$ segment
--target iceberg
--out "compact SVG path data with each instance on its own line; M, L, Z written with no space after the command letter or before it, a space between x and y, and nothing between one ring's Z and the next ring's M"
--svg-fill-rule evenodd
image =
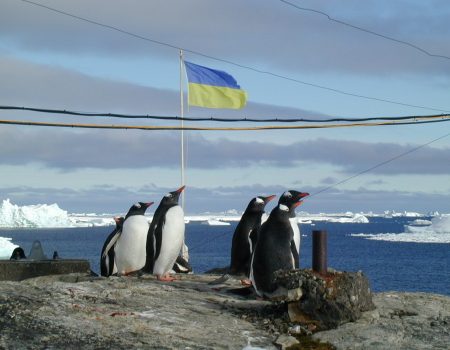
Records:
M58 204L50 204L52 205L43 204L24 206L20 207L11 203L9 199L5 199L0 206L0 228L17 228L21 227L34 228L50 228L73 227L74 225L70 219L67 212L59 208Z
M313 221L321 221L333 223L369 223L369 220L364 214L348 212L343 214L326 214L322 213L318 214L310 214L302 212L297 216L298 224L309 224Z
M450 215L442 215L434 217L431 221L423 220L417 220L413 221L414 224L404 226L404 233L389 233L367 234L360 233L358 234L351 234L352 237L360 237L372 240L377 240L399 242L428 243L450 243Z
M227 226L231 225L230 222L220 221L222 220L216 219L208 219L207 221L203 222L202 223L202 224L206 224L210 226Z
M14 249L19 247L11 242L11 238L1 237L0 238L0 260L9 259L11 256Z

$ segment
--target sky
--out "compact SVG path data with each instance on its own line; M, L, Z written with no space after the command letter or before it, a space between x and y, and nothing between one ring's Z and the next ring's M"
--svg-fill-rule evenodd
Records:
M208 109L184 106L184 115L191 117L273 117L321 119L333 117L351 118L441 114L450 112L450 59L431 55L450 56L450 3L444 0L424 1L349 0L345 1L289 0L294 5L328 14L333 19L411 44L428 52L332 21L320 13L300 9L278 0L220 1L130 0L126 1L2 0L0 15L0 106L17 106L90 112L180 116L180 48L185 60L231 73L248 95L247 106L240 110ZM450 213L450 130L448 123L323 129L255 131L185 131L186 177L185 213L192 214L233 210L243 211L253 196L279 194L292 189L312 194L299 209L311 213L407 211ZM0 124L0 200L8 198L16 205L55 203L71 213L124 213L136 201L159 201L163 195L180 187L180 131L111 130L43 127ZM0 109L0 120L126 125L179 126L179 122L72 116ZM185 122L189 126L255 126L249 123ZM186 101L186 81L182 70L182 91Z

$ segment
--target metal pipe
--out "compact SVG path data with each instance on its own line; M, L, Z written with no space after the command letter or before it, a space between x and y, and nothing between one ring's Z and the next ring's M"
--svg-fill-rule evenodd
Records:
M313 271L323 275L327 273L327 230L313 230L312 261L312 267Z

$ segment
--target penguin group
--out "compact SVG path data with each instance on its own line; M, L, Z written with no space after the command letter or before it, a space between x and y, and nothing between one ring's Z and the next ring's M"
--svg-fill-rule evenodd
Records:
M169 275L174 268L176 272L189 272L192 268L179 256L184 242L185 225L183 209L178 204L179 198L185 187L184 186L174 191L169 193L164 196L154 214L150 225L148 219L143 215L154 202L139 202L131 206L125 217L115 218L116 227L107 238L102 249L100 263L101 275L107 277L112 275L149 274L155 274L158 280L171 281L175 279Z
M178 202L181 194L185 186L165 195L161 200L150 223L144 215L153 202L139 202L131 206L126 216L115 218L116 226L103 245L100 264L102 276L139 274L152 274L162 281L174 281L171 272L189 272L193 270L181 255L184 242L185 229L184 212ZM252 285L256 293L262 297L270 297L277 289L274 279L274 272L278 270L291 270L299 267L300 239L300 231L296 217L295 210L309 193L290 190L281 195L277 204L267 217L265 210L266 205L277 196L273 195L255 197L250 200L233 234L229 273L235 275L244 275L247 283Z
M296 219L295 208L302 204L302 199L310 194L291 190L283 193L280 197L278 203L267 218L264 217L265 205L276 196L255 197L249 203L234 233L233 237L229 273L234 274L245 274L256 292L261 297L269 297L278 289L274 281L274 272L278 270L291 270L299 267L300 239L300 230Z

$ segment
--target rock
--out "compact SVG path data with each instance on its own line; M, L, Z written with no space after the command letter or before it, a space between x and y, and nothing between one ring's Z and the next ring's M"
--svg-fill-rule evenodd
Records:
M275 341L282 335L296 336L301 343L292 347L305 347L318 339L334 344L338 349L414 349L425 348L447 349L450 342L448 329L450 324L450 297L419 293L383 293L373 295L377 309L363 313L361 318L355 322L342 325L335 330L315 333L312 340L310 334L319 330L314 323L293 322L289 319L287 303L257 300L255 294L244 297L229 293L240 286L240 279L232 276L221 284L209 285L210 281L217 280L217 275L202 275L188 274L178 275L179 280L171 283L159 282L152 276L140 277L92 277L87 274L72 274L37 277L19 282L11 281L0 282L0 349L63 349L67 348L100 349L108 348L115 349L131 348L144 349L275 349ZM298 302L288 304L300 306ZM322 349L333 349L328 345ZM321 280L315 275L315 282Z
M5 281L0 283L0 348L11 349L39 349L50 348L55 349L74 348L91 349L108 348L117 349L132 348L175 349L185 348L198 349L241 349L248 345L261 348L274 349L275 336L240 317L231 310L264 307L267 303L254 300L250 301L214 289L207 283L218 276L200 275L179 275L180 280L170 283L159 282L154 278L123 277L97 278L75 275L39 277L18 282ZM239 286L239 280L229 280L230 286Z
M281 335L276 339L275 344L279 346L279 348L283 350L288 348L294 345L299 344L299 341L295 338L291 336L283 334L284 335Z
M0 281L18 281L39 276L76 273L90 273L90 265L88 261L80 259L36 260L23 259L21 260L0 260Z
M288 310L291 320L303 323L312 323L318 329L326 329L335 328L344 323L357 320L361 317L362 312L374 309L368 279L360 272L355 273L347 272L330 272L325 276L318 275L309 270L294 270L290 271L281 271L276 274L276 280L280 286L280 291L283 287L288 290L285 300L290 301Z
M376 306L376 310L364 313L362 317L355 322L346 324L336 329L317 333L312 338L332 343L338 349L367 349L380 350L389 349L408 350L431 349L449 349L450 339L450 297L446 296L423 293L409 293L392 292L375 294L373 299Z

